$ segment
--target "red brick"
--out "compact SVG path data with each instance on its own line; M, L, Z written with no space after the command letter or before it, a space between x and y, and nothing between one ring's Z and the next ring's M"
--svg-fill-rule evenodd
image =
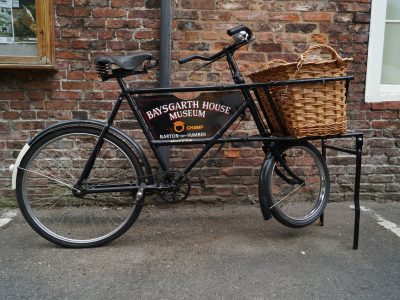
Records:
M232 15L232 13L228 11L219 11L211 10L207 10L205 11L201 11L201 19L206 20L214 20L225 21L229 21Z
M395 122L397 121L379 120L374 120L371 122L372 128L377 129L385 129L394 128L396 129L400 128L400 121Z
M182 0L181 4L184 9L214 9L216 0Z
M79 105L79 109L86 110L102 110L100 109L107 110L111 110L111 109L113 106L111 102L103 102L97 101L95 102L80 102ZM76 109L75 107L74 109Z
M308 22L323 21L332 21L333 19L334 14L329 12L305 12L303 15L304 21Z
M134 7L143 7L144 1L142 0L112 0L111 3L111 7L131 8Z
M271 21L285 21L294 22L298 22L300 21L300 17L299 14L293 13L270 13L268 19Z
M359 12L370 12L371 6L371 4L369 3L358 3L354 1L351 1L347 2L340 2L338 3L338 7L340 11Z
M143 27L147 28L148 29L159 29L160 27L160 21L156 19L144 19L143 22ZM134 23L138 21L136 20L134 20L130 21L132 25L130 26L134 28L140 26L140 24Z
M57 51L56 53L56 57L61 59L76 60L87 60L88 56L89 55L85 52L69 51Z
M233 13L233 15L240 21L266 21L267 19L267 12L265 11L238 11ZM271 19L271 15L269 20L274 20L272 19Z
M85 72L84 74L84 78L87 80L91 81L95 80L99 80L99 74L98 76L97 72L93 72L95 71L91 72Z
M10 104L11 108L17 110L26 110L35 108L36 109L43 109L44 107L44 102L42 101L12 101Z
M328 39L328 36L325 34L312 34L311 39L313 41L315 41L319 43L323 44L327 43Z
M44 129L45 127L45 122L41 121L22 121L24 122L19 122L14 125L14 130L27 130Z
M62 82L62 88L68 90L92 90L93 88L93 83L91 82L70 81L69 81L67 82Z
M61 6L56 8L56 12L57 16L76 17L88 17L90 12L88 8L84 7Z
M116 36L116 32L114 31L109 30L105 31L98 31L98 38L101 40L109 40Z
M224 151L224 156L228 158L236 158L240 157L240 152L242 152L238 149L227 149L225 150Z
M80 30L76 29L63 29L61 32L61 37L66 38L76 38L80 36L81 32Z
M59 89L60 87L60 82L56 81L31 81L27 83L27 87L28 89L37 90L48 90Z
M115 29L128 27L126 25L126 21L122 20L117 20L119 19L113 20L115 19L108 19L106 22L106 27L108 28Z
M371 105L371 109L374 110L381 110L385 109L396 110L400 110L400 101L389 101L385 102L373 103Z
M315 3L303 1L293 1L295 2L290 1L290 2L285 3L285 6L286 10L291 11L306 11L306 12L310 11L314 11L318 9L318 4L316 1Z
M106 18L95 18L95 19L91 19L87 20L86 24L87 28L100 28L100 29L105 27Z
M127 13L125 9L119 9L103 8L95 7L97 8L93 8L92 13L93 17L98 18L98 17L103 18L114 18L123 17L127 16Z
M251 46L253 47L255 51L260 52L268 53L273 52L281 52L282 50L282 44L278 43L258 43Z
M27 94L27 98L31 100L44 100L46 96L46 92L42 91L28 91Z
M159 38L159 33L154 31L139 31L135 33L135 39L152 39Z
M84 77L84 72L82 71L69 71L67 74L67 78L70 80L82 80Z
M53 100L49 101L45 101L45 109L50 110L69 110L78 109L78 101L60 100Z
M151 10L145 9L147 10L133 10L129 11L128 19L158 19L160 18L160 14L159 10Z
M249 176L253 175L253 168L243 167L231 167L229 168L222 168L221 173L222 175L227 176Z
M36 112L34 111L23 111L21 112L20 113L20 117L23 119L36 119Z
M2 91L0 94L0 99L7 100L20 100L24 99L24 96L22 92L20 91Z
M49 100L77 100L82 99L82 95L80 92L66 91L56 91L49 93L48 98L49 96Z
M2 115L3 119L14 120L19 118L19 113L15 111L6 111L2 113Z
M129 41L130 40L133 38L133 32L124 30L120 30L116 32L116 35L119 40ZM100 49L105 47L96 47L96 49ZM93 47L92 48L93 50Z
M113 50L123 50L127 51L131 50L135 50L139 49L139 44L136 42L118 41L108 41L107 43L107 47Z

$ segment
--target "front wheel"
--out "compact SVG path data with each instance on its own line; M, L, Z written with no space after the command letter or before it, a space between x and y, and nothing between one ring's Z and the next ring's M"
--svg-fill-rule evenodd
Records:
M123 233L135 222L142 208L142 203L136 203L134 193L130 191L126 192L114 192L79 195L74 187L79 178L83 168L97 141L101 132L101 128L86 125L76 126L61 128L42 137L33 144L22 160L18 170L16 191L18 203L25 218L33 229L49 241L62 246L79 248L100 246L118 237ZM98 186L109 186L122 184L139 185L143 174L141 167L135 154L125 142L114 134L107 133L89 176L83 183L83 187Z
M301 181L293 179L272 154L267 160L263 167L266 167L264 180L260 182L260 200L261 204L268 208L274 217L281 223L289 227L298 228L304 227L313 223L323 212L329 198L330 183L328 170L324 159L318 149L309 142L299 141L287 145L283 145L279 151L285 164Z

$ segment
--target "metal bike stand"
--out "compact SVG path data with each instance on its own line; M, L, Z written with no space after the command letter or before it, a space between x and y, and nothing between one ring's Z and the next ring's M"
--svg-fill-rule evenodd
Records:
M355 138L355 149L350 149L327 144L327 140L332 138L326 138L322 139L322 155L326 160L326 150L327 148L355 155L356 157L356 169L354 187L354 197L355 217L354 226L353 247L354 251L358 249L359 234L360 214L360 207L359 198L360 186L362 158L363 133L357 132L352 133L348 133L340 136L333 137L334 139L341 138ZM322 214L320 218L320 223L322 227L324 223L324 215Z

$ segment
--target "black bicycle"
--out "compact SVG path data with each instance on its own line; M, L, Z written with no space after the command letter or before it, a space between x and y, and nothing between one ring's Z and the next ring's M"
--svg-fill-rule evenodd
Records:
M97 69L103 81L115 78L120 85L121 92L106 122L79 120L64 122L50 127L41 132L25 145L13 168L13 186L16 190L17 200L24 217L33 229L49 241L67 247L91 247L103 245L122 235L136 220L141 212L146 194L156 192L167 202L180 202L188 197L191 187L190 172L207 152L214 146L229 143L250 143L259 142L265 154L259 178L259 198L263 217L268 220L272 215L282 224L292 227L304 227L318 219L323 212L329 198L330 182L325 160L318 149L309 141L320 137L298 139L288 136L273 136L270 131L270 122L259 97L260 90L268 94L271 86L343 80L350 81L352 77L328 78L278 82L246 84L234 59L234 52L254 40L252 31L241 24L227 32L235 41L211 57L193 55L178 61L182 64L198 58L209 64L225 58L231 71L234 84L212 86L146 89L130 89L122 78L132 75L143 74L157 65L157 60L150 54L145 53L119 57L109 56L96 58ZM132 138L112 125L123 101L127 101L145 136L161 170L155 174L144 151ZM181 170L171 170L160 152L160 146L177 145L203 145L198 154ZM259 134L255 136L235 137L225 132L247 112L250 112ZM174 94L181 92L202 92L199 97L189 100L178 99ZM277 119L284 132L284 125L271 101Z

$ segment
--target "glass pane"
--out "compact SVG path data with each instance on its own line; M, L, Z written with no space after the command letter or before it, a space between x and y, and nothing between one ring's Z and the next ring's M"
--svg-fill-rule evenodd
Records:
M400 23L386 23L385 30L384 46L383 59L381 81L382 84L400 84L400 61L399 57L400 51L400 39L398 38L400 35Z
M37 56L38 54L37 34L36 27L36 9L35 0L0 0L0 50L1 55L18 56Z
M400 0L388 0L387 6L386 19L387 20L400 20Z

